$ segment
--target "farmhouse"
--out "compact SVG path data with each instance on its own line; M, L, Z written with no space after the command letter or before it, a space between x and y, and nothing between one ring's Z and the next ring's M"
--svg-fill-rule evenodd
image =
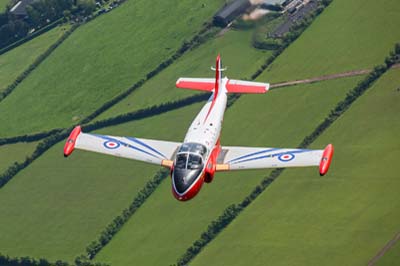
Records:
M217 12L213 19L215 25L224 27L234 20L236 17L245 12L247 8L251 7L251 3L247 0L236 0L226 5Z
M36 0L20 0L10 9L10 13L20 18L24 18L27 16L26 7L28 5L35 1Z

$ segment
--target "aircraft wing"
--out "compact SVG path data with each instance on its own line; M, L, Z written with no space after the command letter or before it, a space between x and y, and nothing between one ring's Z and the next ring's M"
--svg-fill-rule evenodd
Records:
M327 171L329 167L333 153L333 145L328 145L325 150L292 149L280 148L259 148L239 147L223 146L217 163L217 171L250 169L271 168L302 167L309 166L320 166L320 174L324 175Z
M127 137L121 137L104 135L90 134L81 132L80 126L77 126L71 133L64 147L64 156L66 157L70 155L75 148L109 155L131 159L170 167L172 164L172 158L175 152L181 143L165 141Z

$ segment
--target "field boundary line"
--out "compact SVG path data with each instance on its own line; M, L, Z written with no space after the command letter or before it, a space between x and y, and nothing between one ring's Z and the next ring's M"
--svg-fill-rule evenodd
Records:
M254 188L252 192L239 203L228 206L216 220L211 221L206 230L200 234L199 239L195 240L191 246L186 251L177 261L175 265L182 266L186 265L192 261L207 245L215 239L222 230L229 226L230 223L264 191L274 181L281 175L285 168L278 168L271 171L269 175L263 178L259 185ZM385 65L381 65L375 66L373 71L352 89L347 94L343 100L339 101L335 107L327 116L309 135L305 136L303 140L298 146L298 148L306 148L311 144L337 120L342 115L346 112L357 99L361 96L385 73L400 59L400 43L395 45L395 53L392 52L385 60Z
M52 52L62 44L80 25L81 24L75 24L68 30L59 38L44 52L35 59L34 62L17 77L12 84L8 85L6 89L0 93L0 103L17 88L19 84L27 78L45 59L52 54Z
M386 252L390 250L400 239L400 232L398 232L395 236L395 237L390 240L368 263L368 264L366 265L371 266L375 265L378 260L383 256L387 253Z

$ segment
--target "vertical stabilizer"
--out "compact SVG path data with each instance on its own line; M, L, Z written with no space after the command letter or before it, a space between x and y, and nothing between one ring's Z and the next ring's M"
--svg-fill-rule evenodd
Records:
M222 70L220 54L219 53L216 59L215 76L215 83L214 100L217 96L219 91L222 78Z

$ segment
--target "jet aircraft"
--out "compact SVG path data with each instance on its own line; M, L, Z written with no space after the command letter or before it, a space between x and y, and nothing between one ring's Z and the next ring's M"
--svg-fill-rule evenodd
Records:
M69 156L75 148L90 151L156 164L170 169L172 184L172 193L177 200L186 201L193 198L200 190L204 182L208 183L212 182L215 172L222 171L241 170L250 169L319 166L319 172L321 176L327 174L333 155L333 147L331 143L323 150L295 149L288 148L252 147L220 146L220 135L227 99L228 93L264 93L268 91L269 83L263 83L229 79L222 76L222 67L220 55L218 55L216 61L215 78L179 78L176 83L176 87L211 92L211 96L193 121L187 132L183 142L176 142L129 137L122 137L83 133L80 126L76 126L70 134L64 147L64 157Z

